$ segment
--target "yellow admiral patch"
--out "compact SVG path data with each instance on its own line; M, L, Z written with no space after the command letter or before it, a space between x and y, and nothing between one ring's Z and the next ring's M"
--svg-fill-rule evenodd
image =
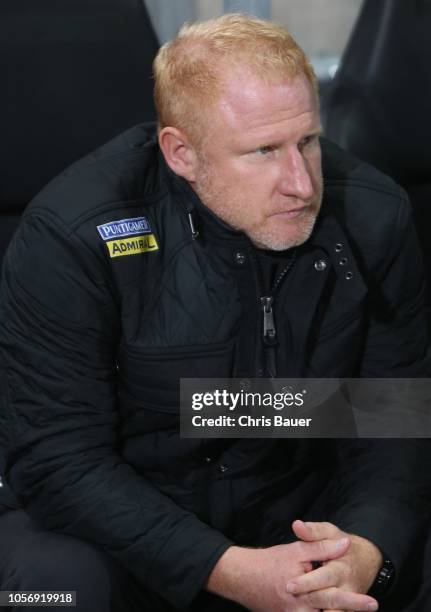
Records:
M109 253L111 258L129 255L135 255L158 250L159 248L154 234L147 234L145 235L135 236L133 237L110 241L106 243L109 250Z

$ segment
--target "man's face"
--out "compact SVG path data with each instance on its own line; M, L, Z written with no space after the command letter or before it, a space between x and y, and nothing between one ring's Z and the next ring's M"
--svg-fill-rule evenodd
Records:
M317 96L306 77L298 76L293 79L282 79L274 84L266 84L253 75L230 71L227 77L222 95L207 115L208 133L199 147L195 181L190 182L203 203L230 226L244 232L258 248L282 250L304 243L310 235L321 204L322 192L321 161L319 140L320 122Z

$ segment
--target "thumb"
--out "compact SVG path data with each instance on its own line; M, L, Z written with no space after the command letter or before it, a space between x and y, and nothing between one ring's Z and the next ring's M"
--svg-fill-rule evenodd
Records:
M310 542L325 539L337 539L347 535L347 534L339 529L331 523L327 522L304 522L300 520L295 520L292 525L292 528L296 536L301 540Z
M320 538L314 536L312 529L307 526L307 524L300 520L295 520L292 524L292 529L297 538L309 542L314 541Z
M323 562L337 559L345 555L350 545L350 540L346 536L345 538L324 540L320 540L315 542L298 542L299 546L299 562Z

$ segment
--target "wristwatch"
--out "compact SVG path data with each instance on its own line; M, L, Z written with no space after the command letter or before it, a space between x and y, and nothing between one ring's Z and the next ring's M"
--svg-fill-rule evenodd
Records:
M381 597L386 593L393 582L395 575L395 569L391 561L387 558L385 558L381 567L375 579L368 592L368 594L377 599Z

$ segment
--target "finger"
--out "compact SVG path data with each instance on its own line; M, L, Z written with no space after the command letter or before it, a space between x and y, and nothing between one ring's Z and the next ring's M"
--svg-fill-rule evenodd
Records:
M324 539L339 538L346 534L330 522L306 522L299 520L295 520L292 525L292 528L296 536L300 539L306 541L314 541Z
M286 588L288 593L296 595L310 592L331 587L338 586L342 577L342 569L333 565L325 565L313 571L297 577L287 583Z
M284 612L293 612L293 610L296 612L323 612L323 610L318 608L310 607L310 605L303 600L301 606L301 600L297 599L293 599L288 605Z
M350 539L344 536L343 538L334 540L326 540L326 539L314 542L303 542L299 541L295 543L298 553L298 560L302 562L311 561L327 561L332 559L336 559L344 555L350 546Z
M339 609L344 611L369 612L378 610L378 602L370 596L342 590L342 589L332 587L332 588L316 591L300 597L306 598L307 602L313 607L325 610Z

